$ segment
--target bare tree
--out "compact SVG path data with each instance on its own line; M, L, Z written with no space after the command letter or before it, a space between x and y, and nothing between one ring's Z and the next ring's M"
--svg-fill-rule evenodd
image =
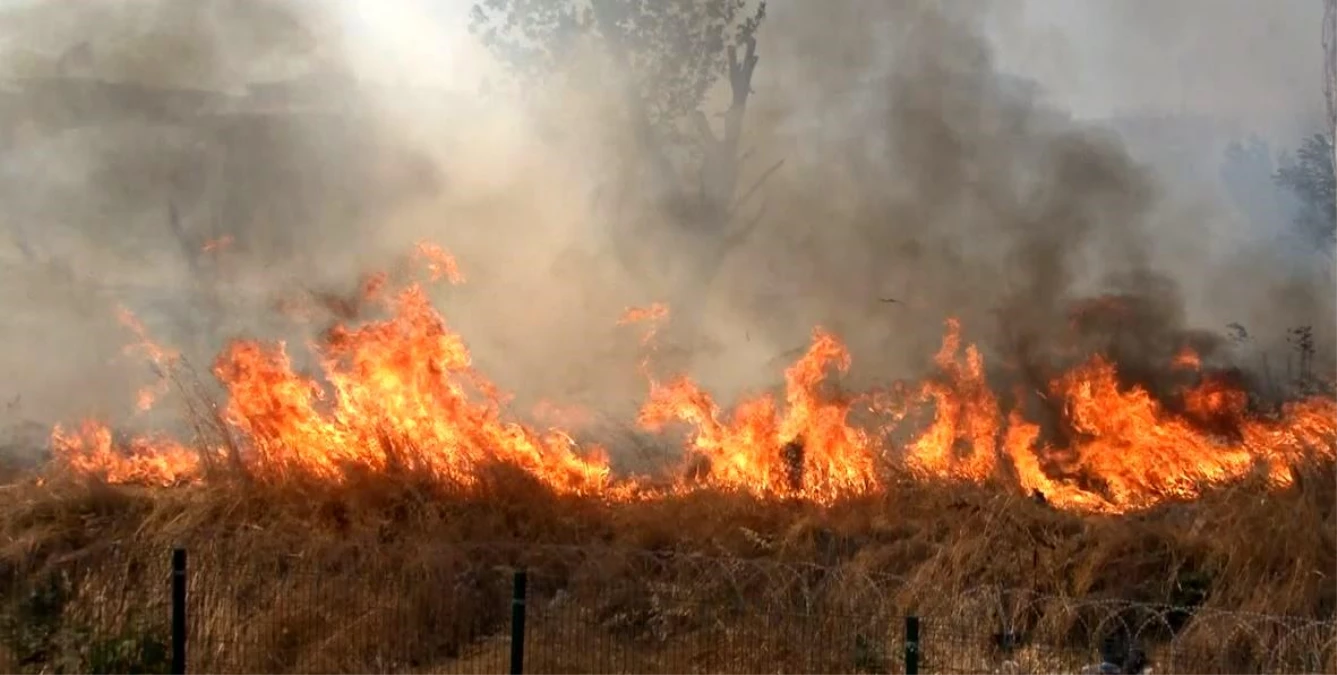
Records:
M642 155L653 200L675 226L705 243L688 259L689 279L676 292L678 322L697 306L730 253L752 233L761 217L761 208L745 216L739 212L756 194L761 182L778 168L778 163L762 171L752 185L739 185L745 156L740 147L753 76L759 61L756 33L766 14L765 0L688 0L679 2L628 0L486 0L473 6L473 31L524 81L532 82L557 72L580 44L596 44L626 72L622 85L623 106ZM703 106L713 88L723 82L731 93L721 129L713 128ZM633 269L625 244L636 245L636 237L616 237L624 265Z

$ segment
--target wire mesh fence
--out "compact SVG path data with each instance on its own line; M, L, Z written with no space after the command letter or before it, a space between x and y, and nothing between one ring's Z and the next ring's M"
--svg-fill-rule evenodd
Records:
M110 550L95 557L0 569L0 672L218 672L594 673L805 672L883 673L1164 672L1337 672L1337 623L1100 600L1038 596L991 588L925 594L898 579L851 568L610 549L492 546L446 548L415 560L387 560L372 551L324 559L230 560L224 551L193 555Z

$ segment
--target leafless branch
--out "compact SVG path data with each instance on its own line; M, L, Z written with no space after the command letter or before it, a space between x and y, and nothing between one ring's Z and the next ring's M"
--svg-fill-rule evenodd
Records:
M694 125L704 144L712 150L720 143L710 126L709 122L705 114L698 110L692 117Z
M730 213L734 212L739 208L746 204L760 189L769 179L773 174L781 168L786 160L782 159L776 162L761 174L758 178L734 203L730 208Z
M723 244L722 249L726 253L740 245L748 239L764 217L767 211L767 204L764 200L756 213L749 221L727 236Z

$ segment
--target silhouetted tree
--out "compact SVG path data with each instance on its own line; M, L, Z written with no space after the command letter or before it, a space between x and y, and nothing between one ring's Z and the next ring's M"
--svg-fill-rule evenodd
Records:
M625 111L645 163L649 193L673 224L706 242L691 260L692 277L683 292L691 296L706 290L730 251L748 236L760 216L739 217L739 209L756 188L740 189L740 143L754 73L758 63L756 32L766 16L765 0L484 0L472 7L473 31L525 84L554 75L573 60L581 46L596 46L623 71L619 83ZM721 130L713 128L703 108L710 92L719 84L727 84L731 94ZM674 309L690 311L693 302Z
M1304 141L1294 158L1283 155L1275 179L1278 184L1292 192L1299 201L1300 209L1295 219L1295 224L1302 235L1323 246L1330 255L1332 246L1337 240L1337 209L1333 206L1337 197L1337 181L1334 177L1333 140L1325 134L1316 134Z

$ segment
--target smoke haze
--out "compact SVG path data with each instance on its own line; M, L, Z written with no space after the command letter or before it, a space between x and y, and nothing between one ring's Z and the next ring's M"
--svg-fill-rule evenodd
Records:
M1101 0L1073 4L1055 0L1025 0L1000 4L1010 9L994 12L990 27L1003 69L1027 73L1045 85L1050 101L1082 118L1106 118L1120 114L1150 112L1210 116L1247 130L1294 144L1293 136L1310 132L1320 121L1322 62L1319 43L1315 38L1322 15L1322 2L1283 0L1262 5L1248 0L1176 0L1172 2Z
M576 401L618 414L632 408L644 390L636 335L613 325L625 307L660 301L698 243L635 208L625 177L638 154L597 52L522 103L500 92L501 72L464 29L464 3L217 2L20 3L4 10L6 154L2 219L14 243L6 258L9 355L0 359L14 415L43 423L84 415L129 416L133 390L152 376L120 350L132 337L115 324L114 307L123 302L201 368L225 339L245 334L300 341L309 329L275 318L272 301L301 288L347 294L362 272L388 266L418 238L438 241L457 254L470 283L440 293L442 311L473 347L481 368L526 400ZM761 58L744 144L753 150L742 183L783 159L749 211L766 204L757 232L732 255L703 304L707 341L662 357L726 396L774 382L782 366L776 358L804 344L814 324L826 326L850 342L861 384L914 375L926 367L948 316L956 316L991 359L1014 364L1053 359L1076 300L1113 292L1139 298L1138 321L1103 331L1096 341L1117 344L1130 362L1160 356L1178 340L1236 321L1261 333L1307 322L1329 346L1334 318L1332 278L1294 273L1287 261L1239 236L1240 220L1203 175L1219 166L1221 148L1187 166L1139 150L1126 131L1095 123L1133 111L1210 116L1225 127L1257 131L1288 148L1321 117L1318 2L1272 2L1263 21L1258 3L1001 0L983 10L972 2L776 2L759 37ZM147 84L173 93L110 96L89 82ZM626 240L640 243L632 270L615 253ZM233 241L214 258L197 254L207 241Z

